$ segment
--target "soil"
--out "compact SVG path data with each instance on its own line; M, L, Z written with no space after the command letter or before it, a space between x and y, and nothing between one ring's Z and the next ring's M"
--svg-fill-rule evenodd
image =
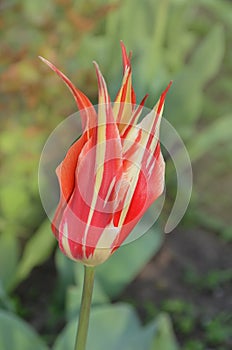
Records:
M170 312L174 319L174 329L180 343L183 343L188 338L200 340L199 339L203 338L202 322L207 322L223 313L232 313L232 285L230 280L225 283L219 283L213 289L205 283L205 278L210 272L220 270L224 271L232 268L231 261L232 246L221 240L216 235L198 229L196 230L178 231L167 235L165 243L160 251L148 264L139 275L126 290L123 295L125 299L133 297L135 299L138 311L143 321L149 319L149 311L147 306L155 305L159 312L163 307L165 300L180 300L185 303L194 306L196 317L194 329L185 337L178 328L175 321L175 312ZM194 271L194 276L198 276L197 282L189 278ZM232 349L232 343L226 345L226 349Z
M57 275L53 256L42 265L35 268L27 279L21 283L15 292L18 300L18 312L39 334L43 336L48 344L51 345L55 337L63 327L65 325L64 320L58 314L55 321L51 319L54 315L53 305L54 305L53 301L55 293L57 280Z

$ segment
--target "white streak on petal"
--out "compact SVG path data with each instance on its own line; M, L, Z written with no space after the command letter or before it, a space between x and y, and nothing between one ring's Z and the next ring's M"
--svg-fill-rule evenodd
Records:
M97 241L96 249L110 249L112 245L113 241L114 242L120 231L120 228L113 225L113 223L110 223L104 230L102 233L100 238L98 242Z
M68 224L69 223L65 222L63 228L63 233L61 238L62 244L64 250L66 255L70 258L73 259L73 257L69 246L68 237Z
M116 181L116 176L115 176L112 181L110 185L106 196L104 202L104 207L105 207L111 194Z
M149 179L151 175L156 163L156 159L154 158L152 165L149 164L150 167L148 173Z

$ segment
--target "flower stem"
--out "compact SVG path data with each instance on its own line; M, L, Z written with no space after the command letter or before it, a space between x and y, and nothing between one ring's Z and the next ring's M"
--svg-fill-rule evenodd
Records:
M88 329L90 312L92 295L94 282L94 273L95 271L93 267L84 266L85 269L84 274L84 281L82 295L81 305L77 332L75 346L75 350L84 350L86 349L86 345Z

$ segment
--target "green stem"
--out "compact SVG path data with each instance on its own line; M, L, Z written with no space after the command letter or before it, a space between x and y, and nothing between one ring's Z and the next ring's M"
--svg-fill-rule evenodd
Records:
M88 329L90 312L92 295L94 282L94 273L95 271L93 267L91 267L85 266L84 281L82 295L81 306L78 325L77 336L76 334L75 350L85 350L86 348L86 344Z

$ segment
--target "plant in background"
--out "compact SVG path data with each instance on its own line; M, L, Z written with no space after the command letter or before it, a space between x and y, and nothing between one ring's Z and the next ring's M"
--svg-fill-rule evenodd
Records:
M71 145L64 159L56 170L60 188L60 200L52 224L52 230L58 240L61 251L71 259L82 262L85 267L85 273L82 300L75 350L84 350L86 346L90 307L94 280L94 267L103 262L116 250L120 247L150 205L162 194L164 187L165 164L161 151L159 137L159 128L166 94L171 84L170 83L153 109L138 123L147 95L146 95L137 107L135 93L132 86L132 73L130 59L122 42L121 45L124 70L122 85L112 106L106 84L97 64L94 62L98 80L99 96L97 113L87 97L71 83L71 81L52 64L44 58L40 58L63 79L71 91L75 99L81 115L83 132L81 137Z

